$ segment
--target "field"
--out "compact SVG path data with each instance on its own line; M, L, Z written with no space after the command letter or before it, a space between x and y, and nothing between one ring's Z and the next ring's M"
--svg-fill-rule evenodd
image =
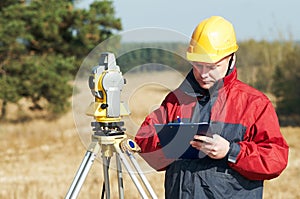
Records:
M85 154L91 132L90 128L89 119L85 120L81 118L88 117L78 113L81 109L79 106L78 110L66 113L63 117L54 121L47 121L38 119L24 123L3 123L0 127L0 199L17 199L21 198L40 199L64 198L64 197ZM157 106L160 102L164 94L169 90L177 86L181 77L177 74L174 73L170 74L152 74L143 76L138 79L135 75L129 73L126 77L128 82L134 82L134 84L128 83L128 88L124 89L125 97L130 109L132 113L130 117L124 118L128 134L133 135L146 114ZM300 191L298 193L300 172L300 128L285 127L281 129L290 146L289 163L286 169L280 177L269 181L265 181L264 199L300 198ZM101 161L95 161L81 190L78 198L100 198L103 180ZM164 198L164 191L163 186L164 176L163 172L158 173L152 170L139 160L142 168L147 171L146 176L157 194L159 198ZM86 107L90 103L89 91L85 91L85 84L77 81L77 85L83 85L79 89L81 92L75 96L73 104L77 107L81 103L81 107ZM124 171L124 180L125 198L140 198L139 194L136 188L133 184L128 174ZM118 187L116 177L116 172L113 162L110 170L111 180L112 198L117 198ZM167 83L160 80L155 80L153 77L160 79L176 79L176 81ZM12 108L10 113L18 117L18 112ZM139 82L149 82L144 85ZM160 95L156 95L159 91Z

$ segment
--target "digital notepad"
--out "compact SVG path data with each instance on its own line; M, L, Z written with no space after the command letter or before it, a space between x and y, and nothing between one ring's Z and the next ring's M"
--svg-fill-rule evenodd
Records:
M176 159L196 159L200 158L204 156L204 154L190 145L190 142L196 134L207 135L209 124L205 122L201 123L179 123L157 124L154 125L162 147L164 153L167 158Z

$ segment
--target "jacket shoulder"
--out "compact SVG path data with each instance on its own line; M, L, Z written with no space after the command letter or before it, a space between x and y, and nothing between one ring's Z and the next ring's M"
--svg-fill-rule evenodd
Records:
M269 98L261 91L239 80L236 80L234 85L234 89L235 89L237 94L241 96L244 96L251 100L253 102L258 101L268 103L270 102Z
M176 89L175 90L168 93L164 100L164 102L173 103L171 104L179 103L179 101L181 101L185 99L190 99L190 97L184 93L181 89L178 88Z

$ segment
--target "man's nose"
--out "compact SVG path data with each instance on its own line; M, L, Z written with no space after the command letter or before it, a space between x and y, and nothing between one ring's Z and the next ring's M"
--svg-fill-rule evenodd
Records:
M198 69L199 74L203 77L209 76L208 75L208 74L210 70L210 68L205 66L199 66Z

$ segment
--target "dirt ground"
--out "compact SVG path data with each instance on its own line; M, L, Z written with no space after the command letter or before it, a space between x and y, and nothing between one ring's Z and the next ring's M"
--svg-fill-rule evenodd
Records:
M25 123L6 123L0 125L0 199L19 199L23 198L38 199L63 198L67 192L75 174L86 152L86 148L91 133L90 124L80 125L86 122L81 119L87 116L77 115L74 111L66 114L61 118L55 121L36 120ZM288 166L281 176L275 179L265 182L264 199L273 199L300 198L299 186L300 168L300 128L287 127L282 129L283 134L287 140L290 147L289 160ZM154 81L154 83L145 84L138 87L126 89L127 95L127 101L131 110L132 115L125 120L127 131L132 135L146 114L153 109L160 103L161 97L157 97L156 91L159 90L164 93L176 86L176 82L167 85L163 82L158 83ZM102 164L98 156L97 159L93 165L80 192L78 198L100 198L102 188L103 178ZM141 162L143 170L147 170L146 176L159 198L164 198L164 191L163 187L164 177L164 172L156 172L151 170ZM128 174L124 172L124 180L125 198L140 198L138 191L132 182ZM112 198L118 198L118 189L114 162L110 168ZM83 108L90 102L83 96L78 95L78 99L74 99L73 106L82 103ZM128 76L129 80L133 80L133 77ZM152 82L150 76L148 82ZM161 75L165 77L166 73ZM148 77L143 77L144 80ZM86 134L82 133L84 130Z

